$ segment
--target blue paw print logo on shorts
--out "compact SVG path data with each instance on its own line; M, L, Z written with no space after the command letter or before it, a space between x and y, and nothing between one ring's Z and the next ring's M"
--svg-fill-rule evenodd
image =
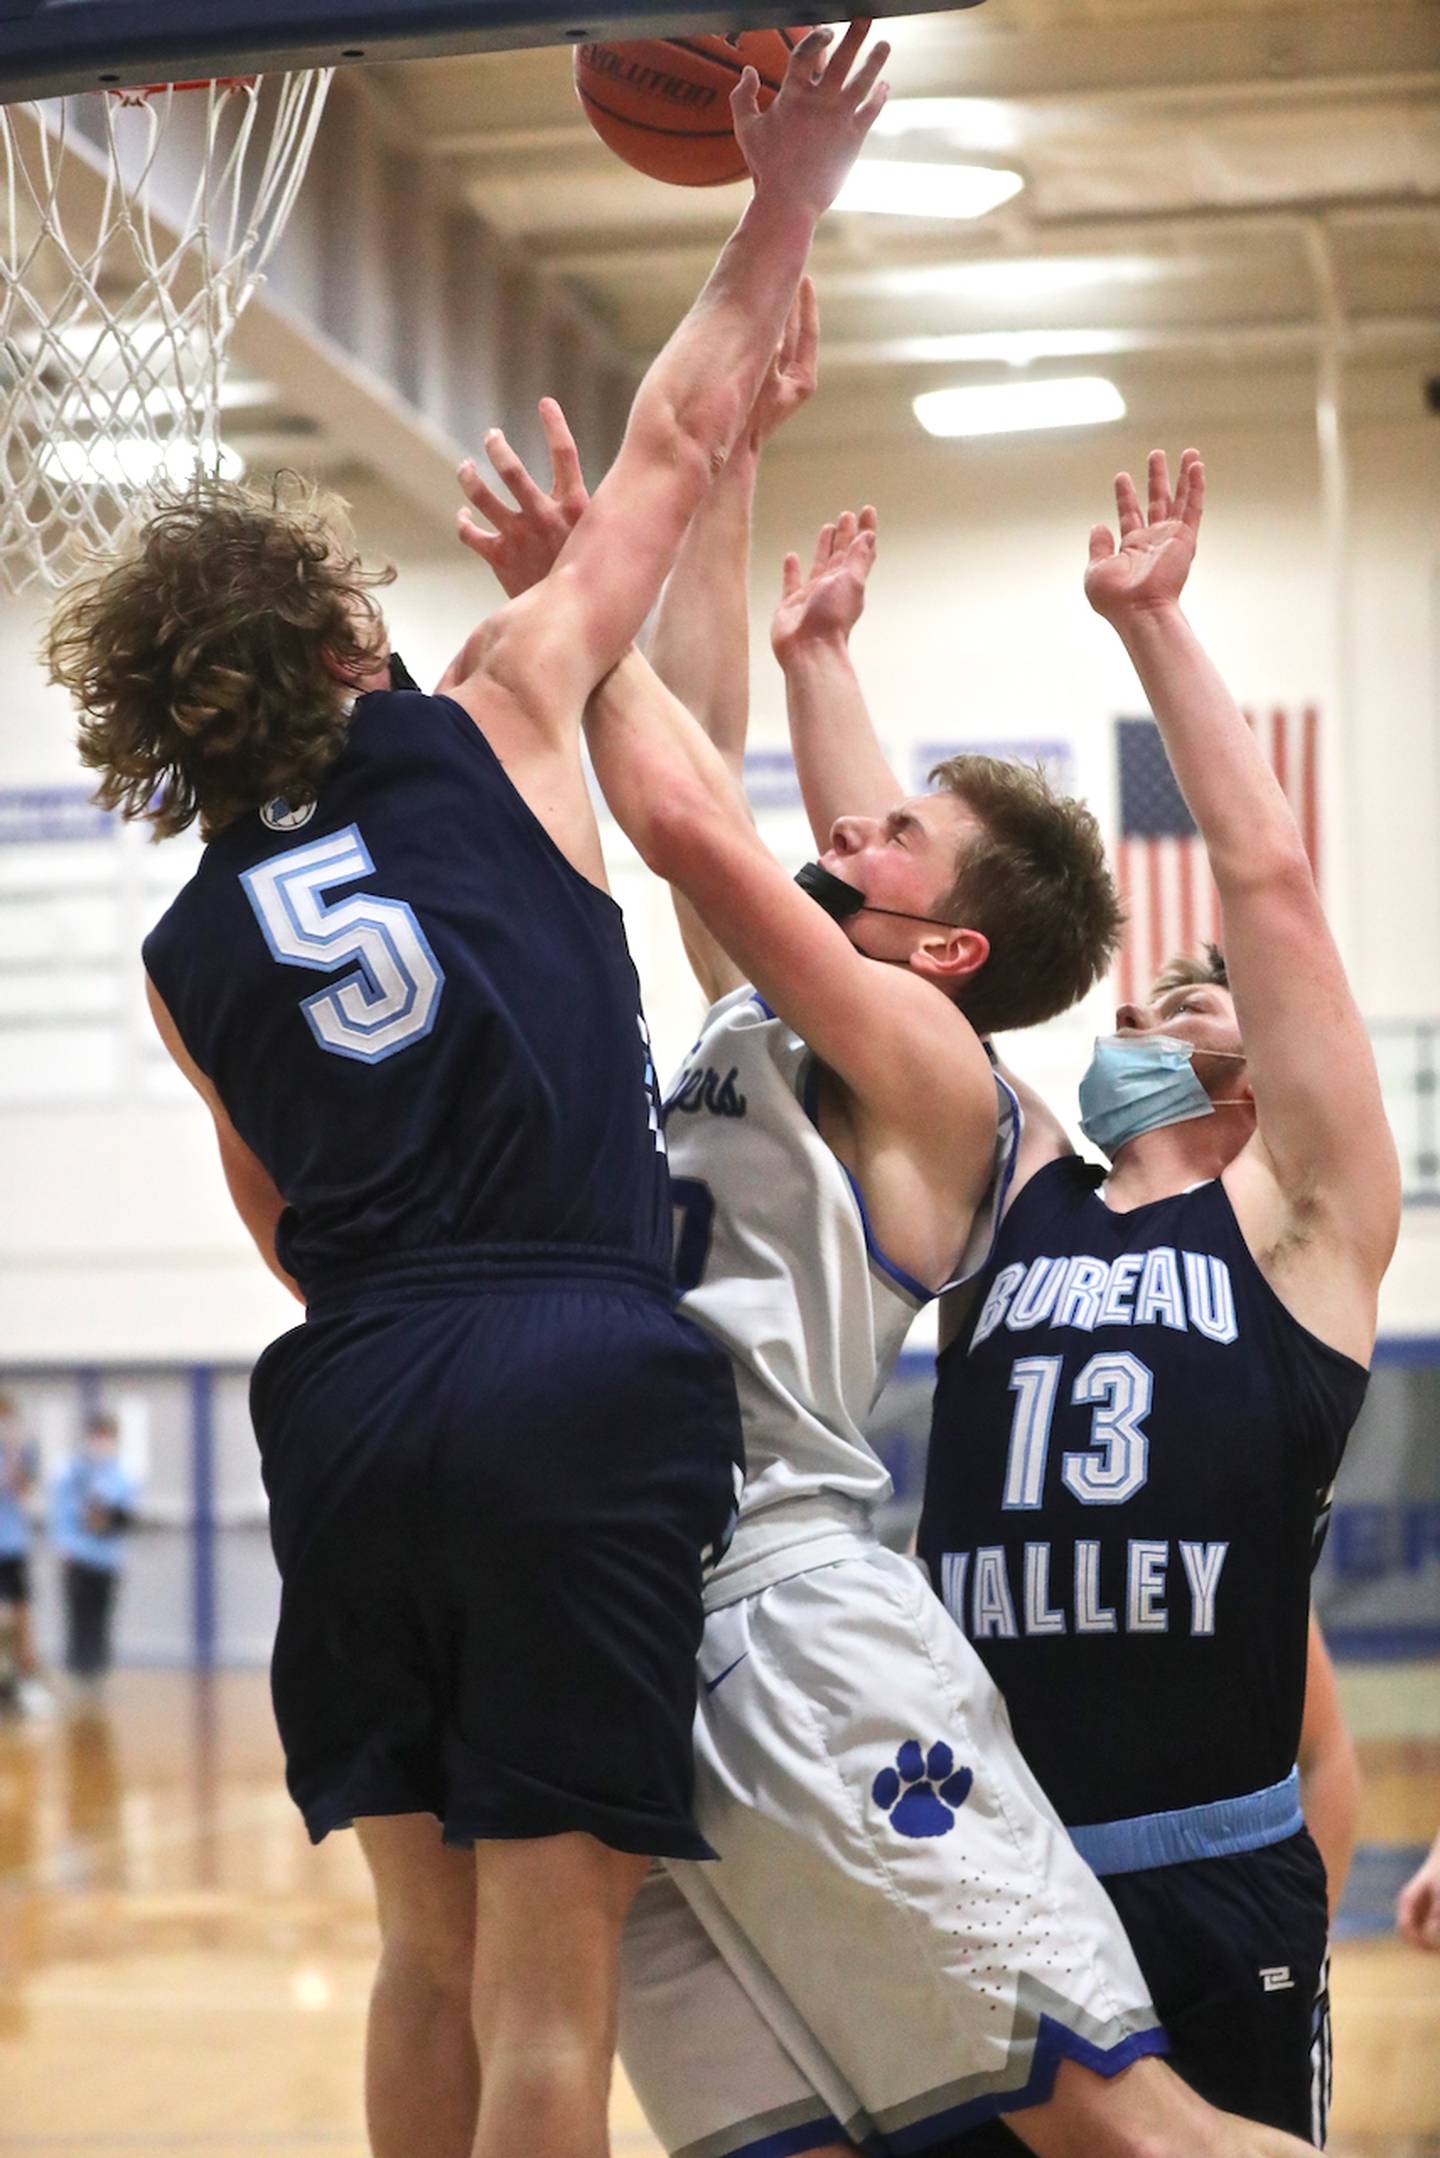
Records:
M871 1793L878 1806L890 1815L892 1826L901 1834L914 1840L949 1834L955 1823L955 1810L963 1803L972 1788L973 1774L969 1768L955 1769L952 1750L944 1741L935 1742L925 1754L918 1739L908 1739L899 1747L894 1768L884 1768L875 1779Z

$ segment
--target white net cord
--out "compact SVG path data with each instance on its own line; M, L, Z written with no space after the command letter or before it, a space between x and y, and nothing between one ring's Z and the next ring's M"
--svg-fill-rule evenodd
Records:
M16 594L35 581L60 586L87 552L104 544L153 484L226 469L220 436L220 398L230 336L290 215L315 139L331 77L325 70L283 76L84 96L0 108L4 254L0 261L0 577Z

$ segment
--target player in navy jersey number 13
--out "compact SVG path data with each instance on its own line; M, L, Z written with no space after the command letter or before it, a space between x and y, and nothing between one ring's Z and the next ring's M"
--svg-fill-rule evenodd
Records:
M265 1352L251 1389L283 1592L272 1679L290 1786L313 1838L355 1821L375 1879L383 1946L367 2041L368 2126L375 2158L599 2158L605 2147L620 1927L650 1855L708 1855L693 1818L691 1729L704 1555L726 1532L739 1450L733 1383L722 1356L674 1312L664 1148L634 970L605 874L578 741L584 703L644 621L713 472L742 426L795 294L817 219L839 188L884 97L861 23L824 60L829 31L807 35L764 114L747 70L732 103L756 192L704 291L640 387L620 453L546 579L473 632L432 698L398 677L368 585L335 526L310 507L207 486L175 500L60 604L51 663L85 708L82 748L108 804L177 832L198 817L206 845L198 872L145 943L152 1006L167 1047L213 1112L230 1189L267 1262L305 1298L307 1321Z
M946 1314L920 1547L935 1586L1002 1686L1021 1748L1124 1919L1184 2074L1213 2102L1322 2141L1329 2074L1325 1872L1301 1818L1294 1770L1305 1703L1310 1574L1344 1444L1364 1396L1380 1283L1398 1232L1399 1178L1370 1046L1326 922L1300 836L1275 776L1179 609L1201 519L1205 468L1186 451L1173 500L1165 457L1150 459L1148 513L1128 476L1118 479L1119 545L1105 526L1093 530L1086 592L1130 652L1209 859L1221 903L1224 951L1171 963L1144 1004L1122 1006L1080 1087L1081 1127L1112 1163L1108 1176L1080 1160L1044 1104L1026 1095L1026 1137L992 1266L973 1294ZM1328 1676L1316 1641L1316 1686Z

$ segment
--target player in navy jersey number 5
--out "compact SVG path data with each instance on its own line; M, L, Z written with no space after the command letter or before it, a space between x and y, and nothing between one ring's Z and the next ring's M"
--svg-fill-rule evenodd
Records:
M1221 902L1225 953L1171 964L1145 1005L1122 1006L1081 1087L1081 1126L1112 1163L1108 1176L1075 1156L1059 1124L1033 1096L1007 1214L987 1277L945 1321L920 1548L937 1589L1000 1683L1023 1753L1119 1908L1186 2077L1211 2101L1321 2142L1329 2075L1325 1872L1301 1819L1294 1770L1305 1703L1310 1574L1341 1453L1365 1392L1380 1282L1398 1234L1399 1179L1369 1043L1324 917L1300 836L1275 777L1179 609L1200 523L1205 470L1187 450L1173 501L1165 458L1150 459L1148 515L1127 475L1116 482L1121 536L1093 531L1086 592L1130 652L1207 853ZM1001 2147L987 2130L966 2151Z
M881 105L882 45L861 62L862 23L824 60L828 31L806 37L765 114L747 70L732 101L756 192L703 293L641 385L620 454L546 579L475 630L432 697L398 677L367 575L317 508L208 485L175 500L62 601L51 631L51 668L83 705L82 755L102 776L100 800L174 833L198 818L207 846L198 872L145 943L151 1002L167 1047L213 1111L230 1189L267 1262L305 1298L307 1319L261 1358L251 1392L284 1591L272 1676L290 1786L314 1838L355 1821L376 1882L383 1948L369 2031L366 2096L376 2158L597 2158L604 2148L620 1925L650 1856L706 1856L692 1813L691 1725L704 1555L723 1538L734 1503L739 1423L726 1359L674 1312L663 1138L634 971L605 874L578 743L585 700L640 628L713 472L743 425L793 299L812 235Z

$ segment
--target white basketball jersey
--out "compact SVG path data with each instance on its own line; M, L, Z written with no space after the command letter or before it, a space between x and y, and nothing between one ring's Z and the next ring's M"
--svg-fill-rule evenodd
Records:
M676 1272L687 1313L727 1349L734 1363L747 1456L747 1475L736 1535L706 1594L712 1609L819 1561L809 1545L867 1530L869 1513L892 1493L889 1474L866 1440L865 1426L917 1312L933 1292L895 1266L874 1243L859 1187L821 1136L814 1117L820 1067L805 1044L747 987L719 1000L666 1099L666 1136L676 1214ZM1020 1113L1013 1093L998 1078L995 1177L975 1222L956 1279L968 1278L987 1258L1018 1142Z

